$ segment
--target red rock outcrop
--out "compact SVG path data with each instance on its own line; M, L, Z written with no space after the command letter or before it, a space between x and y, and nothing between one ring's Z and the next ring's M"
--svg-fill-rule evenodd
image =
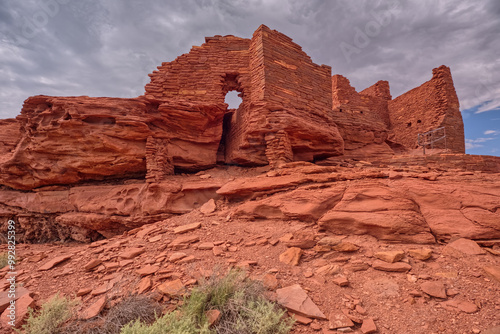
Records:
M17 254L15 273L0 269L0 312L0 333L12 331L6 322L9 311L9 275L16 274L16 327L21 326L30 306L36 308L56 292L81 298L78 315L86 329L99 328L127 293L150 294L167 310L174 310L195 283L232 267L245 268L249 279L259 279L296 321L292 333L347 331L375 332L384 328L398 334L424 331L487 332L498 311L500 272L500 157L464 155L463 150L463 126L449 68L436 68L432 80L392 101L388 82L382 81L358 93L343 76L332 76L329 66L318 66L289 38L262 25L250 39L216 36L154 72L143 96L131 99L39 96L28 98L17 120L0 120L0 234L7 235L9 220L14 221ZM430 155L400 154L414 148L417 134L441 126L447 127L447 154L438 143ZM238 91L244 100L237 110L228 108L223 99L230 90ZM77 242L32 245L22 244L73 240ZM4 254L12 247L0 243Z
M0 167L0 180L2 184L19 189L30 189L53 184L72 184L87 180L96 180L137 177L145 178L148 159L156 157L146 155L146 145L148 138L157 138L162 140L161 145L168 153L173 165L181 170L196 170L209 168L215 165L217 152L222 134L222 122L226 105L202 105L164 103L157 105L143 98L129 99L107 98L34 96L26 100L21 115L17 118L21 124L22 138L12 155Z
M96 239L97 233L106 236L116 235L138 226L164 219L174 214L181 214L189 212L199 207L210 199L217 196L216 191L224 182L208 180L195 180L182 181L170 180L158 183L138 183L119 185L96 185L68 187L62 187L34 192L24 192L13 190L1 190L0 195L0 214L2 226L6 226L7 218L17 216L18 225L16 230L19 241L70 239L85 241Z
M20 126L19 122L15 119L4 119L0 121L0 163L7 159L9 155L10 155L17 145L21 137Z

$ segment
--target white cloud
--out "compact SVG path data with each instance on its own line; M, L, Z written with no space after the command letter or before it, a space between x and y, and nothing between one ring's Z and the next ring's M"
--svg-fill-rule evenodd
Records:
M484 135L500 135L500 131L494 130L486 130L484 133Z
M469 139L470 142L477 143L483 143L494 139L496 138L478 138L473 140Z
M465 148L467 149L471 149L483 147L485 146L481 143L484 143L496 139L495 137L491 137L487 138L481 137L482 138L470 139L465 139Z
M465 145L465 149L468 150L476 148L480 148L484 146L484 145L469 143L470 142L466 142Z
M500 97L497 97L493 99L488 101L487 102L482 104L475 113L477 114L489 111L496 110L500 109Z

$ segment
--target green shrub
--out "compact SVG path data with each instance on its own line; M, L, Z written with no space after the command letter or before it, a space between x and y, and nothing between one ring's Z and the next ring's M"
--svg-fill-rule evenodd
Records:
M276 305L264 298L264 289L260 283L246 279L244 273L239 271L232 271L222 277L214 276L210 279L201 283L199 287L193 289L190 296L186 298L178 310L170 313L158 319L151 325L146 325L138 320L122 328L121 334L161 334L166 333L179 334L285 334L289 332L293 324L293 320L283 318L285 311L280 309ZM220 321L213 328L209 328L205 312L213 309L219 310L221 314Z
M30 308L26 324L22 326L26 334L56 334L60 333L59 327L69 319L71 318L76 302L60 296L57 294L41 306L41 310L37 314Z

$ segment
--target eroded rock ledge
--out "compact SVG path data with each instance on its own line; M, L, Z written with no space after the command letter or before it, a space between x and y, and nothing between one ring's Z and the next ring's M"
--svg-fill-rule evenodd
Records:
M46 240L69 240L88 241L123 233L124 231L198 209L209 200L215 200L218 212L226 212L227 217L246 220L264 219L275 220L275 224L295 220L317 223L322 229L341 234L369 234L380 240L397 242L430 243L461 237L478 240L500 238L500 174L458 171L443 172L422 167L405 168L377 167L367 162L358 162L356 166L320 166L304 163L291 163L278 170L270 170L266 167L254 169L221 166L196 175L172 176L157 184L138 180L115 184L46 187L29 192L4 189L0 191L0 213L4 229L9 218L19 222L19 239L28 242L38 242Z

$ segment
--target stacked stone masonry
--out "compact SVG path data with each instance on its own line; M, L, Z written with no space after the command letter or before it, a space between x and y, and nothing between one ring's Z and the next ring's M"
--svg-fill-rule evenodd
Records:
M151 136L147 138L146 149L146 170L147 168L146 180L149 182L160 182L166 179L166 175L174 175L174 167L172 163L172 160L168 153L168 139L156 138Z
M271 133L266 136L266 141L267 145L266 150L266 156L269 162L269 165L274 168L278 168L287 163L293 161L293 154L290 141L286 132L281 130L276 133Z
M159 182L174 172L194 172L210 168L219 163L253 166L269 165L276 167L287 161L318 161L332 157L346 157L367 158L404 153L416 148L418 134L444 126L447 134L446 149L452 153L464 153L463 124L450 70L445 66L434 69L432 80L392 100L388 81L380 81L358 93L345 77L333 74L330 66L316 64L290 37L261 25L250 39L231 36L206 37L204 44L170 62L165 62L149 75L152 80L146 86L144 95L133 99L35 96L28 98L16 120L0 121L1 135L0 184L18 189L29 190L48 185L75 184L85 181L142 177L151 182ZM237 109L229 109L224 98L229 91L237 91L243 101Z
M459 102L454 87L450 70L447 66L442 66L434 69L432 79L419 87L415 88L393 100L389 101L388 106L391 125L391 132L395 142L400 143L409 148L417 148L417 141L418 133L423 133L444 126L446 129L446 148L443 141L436 144L435 148L445 148L455 153L465 153L465 143L462 117L459 108Z

